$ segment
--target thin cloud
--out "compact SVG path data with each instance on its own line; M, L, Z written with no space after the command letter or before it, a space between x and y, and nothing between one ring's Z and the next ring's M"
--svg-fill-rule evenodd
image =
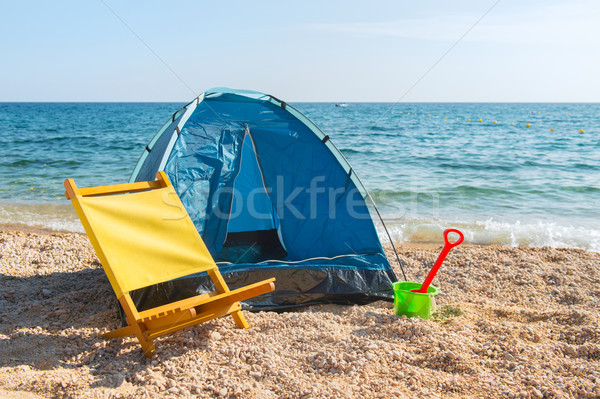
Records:
M309 30L363 36L372 36L395 37L411 39L438 40L453 40L447 36L448 32L453 32L458 34L468 23L465 17L456 18L444 17L429 17L431 18L409 19L405 19L383 22L366 22L331 24L314 24L306 25L305 28Z
M540 45L546 44L597 45L597 39L600 35L600 2L580 2L546 6L524 12L494 10L487 19L473 30L465 40L472 42ZM321 24L305 25L303 29L364 37L382 37L442 41L452 41L464 31L466 26L472 24L476 16L472 15L442 16L432 16L424 18L404 18L391 21Z

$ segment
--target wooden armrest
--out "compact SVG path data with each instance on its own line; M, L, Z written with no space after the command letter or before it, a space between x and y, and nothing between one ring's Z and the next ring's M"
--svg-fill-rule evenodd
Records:
M219 293L215 291L203 294L161 306L150 309L140 312L138 322L144 322L162 317L170 314L179 312L204 305L208 306L223 305L227 303L234 303L246 299L273 291L275 287L274 284L275 278L271 278L263 281L252 284L224 293Z
M219 294L206 301L195 306L197 312L201 314L204 310L203 307L223 306L264 294L273 291L275 288L275 278L271 278L263 281L252 284L224 293Z
M206 293L171 303L139 312L138 322L144 322L149 320L156 319L174 313L180 312L194 307L199 303L205 302L209 298L218 294L216 291L214 292Z

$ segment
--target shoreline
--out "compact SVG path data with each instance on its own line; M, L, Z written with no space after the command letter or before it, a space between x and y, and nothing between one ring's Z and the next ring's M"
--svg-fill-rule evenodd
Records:
M67 230L57 230L40 226L34 226L18 223L0 223L0 233L7 232L16 232L31 233L43 235L68 234L83 236L87 233ZM548 248L570 250L578 250L596 253L600 253L599 251L570 247L529 246L512 246L503 244L491 243L483 243L481 244L465 242L459 246L463 248L468 247L480 248L495 247L522 248L536 248L543 249ZM394 245L398 251L401 248L406 248L418 250L428 250L441 249L444 244L442 240L438 243L434 242L405 242L395 241ZM390 263L395 257L391 244L386 240L382 240L382 245L386 252L390 252L387 256L391 256Z
M320 305L284 312L244 312L251 327L246 330L237 329L230 318L219 319L158 339L156 356L145 360L135 339L104 340L97 334L120 324L116 300L87 237L83 234L1 231L0 238L0 395L17 398L40 397L228 397L251 398L259 397L312 398L336 397L363 398L420 396L435 397L531 397L600 396L600 260L600 254L584 250L495 246L460 246L452 250L433 283L440 288L437 313L430 321L394 316L391 303L379 301L365 306ZM422 281L437 257L440 246L398 246L398 254L410 280ZM398 278L401 274L398 263L388 249L388 256Z
M67 234L80 235L85 236L86 234L84 233L65 230L57 230L40 226L32 226L24 224L18 223L8 223L6 224L0 224L0 233L5 232L16 232L31 233L43 235L63 234Z

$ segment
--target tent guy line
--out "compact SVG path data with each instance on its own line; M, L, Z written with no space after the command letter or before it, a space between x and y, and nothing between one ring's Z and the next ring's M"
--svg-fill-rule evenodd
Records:
M381 115L374 123L375 125L384 117L400 102L432 71L465 37L492 11L501 0L496 0L466 31L432 64L403 94L402 94L398 100L394 103L386 110Z
M185 80L179 76L159 54L136 32L112 7L103 0L99 0L130 32L151 52L176 78L195 96L198 95L196 90L194 90L191 86L187 84Z

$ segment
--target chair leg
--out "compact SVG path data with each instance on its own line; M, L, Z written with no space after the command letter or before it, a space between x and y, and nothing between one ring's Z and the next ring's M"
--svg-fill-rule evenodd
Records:
M136 322L133 326L131 325L115 330L111 331L101 334L102 337L106 339L112 339L120 337L124 337L128 336L135 335L139 342L145 355L150 358L153 354L155 349L151 340L146 339L140 326ZM130 322L128 317L128 323Z
M113 339L119 337L123 337L132 335L136 334L134 328L128 325L128 326L120 328L116 330L111 331L104 333L101 334L102 337L108 339Z
M143 343L138 336L138 341L139 341L145 356L148 358L152 357L155 351L155 348L152 342L153 341L148 341L144 340Z
M126 320L128 324L127 328L131 328L139 342L146 357L151 358L155 350L152 340L146 339L146 335L144 334L145 328L142 324L138 323L137 320L139 315L128 292L119 298L121 304L126 315Z
M151 340L146 339L145 335L142 329L138 323L134 322L133 326L132 326L135 332L136 337L138 340L146 357L151 358L154 353L155 349L153 344Z
M249 328L249 326L244 316L243 315L241 310L231 314L238 328L242 328L244 329Z
M230 290L227 285L217 268L208 271L207 272L215 285L217 292L222 293L229 292ZM240 310L236 312L231 314L236 324L240 328L250 328L245 318Z

